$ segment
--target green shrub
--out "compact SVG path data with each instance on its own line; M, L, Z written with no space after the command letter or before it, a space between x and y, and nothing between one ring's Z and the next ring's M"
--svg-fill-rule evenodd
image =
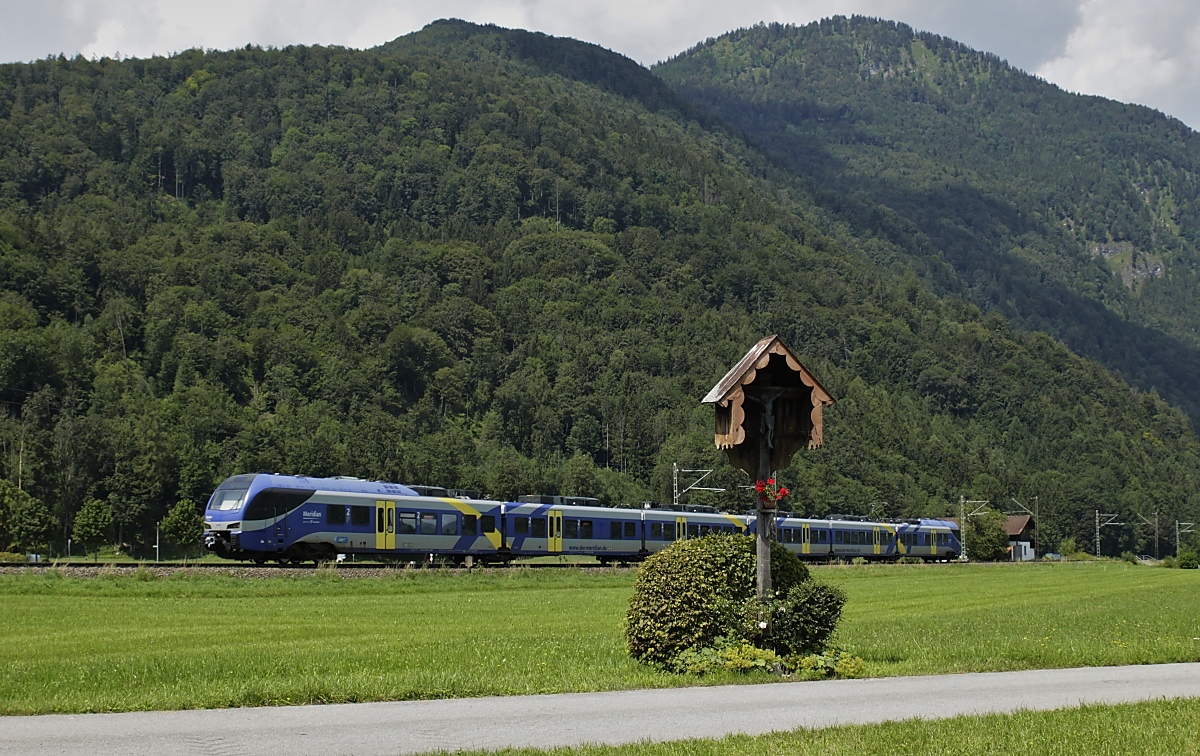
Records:
M1177 560L1178 567L1182 569L1197 569L1200 565L1200 559L1195 551L1184 549L1179 552Z
M922 557L908 555L901 557L897 560L899 564L923 564L926 562Z
M869 564L869 560L864 557L855 557L851 560L851 564L860 566Z
M1175 557L1167 556L1160 561L1158 565L1160 567L1167 568L1171 569L1178 568L1179 565Z
M754 640L756 631L761 633L758 637L760 646L772 646L776 652L786 655L811 654L823 651L839 620L846 600L845 594L840 588L810 581L793 587L784 598L772 602L766 606L767 623L768 627L764 629L755 624L745 636Z
M744 640L727 638L723 636L714 641L714 646L698 649L686 649L676 656L669 667L679 673L700 676L720 671L747 673L755 671L773 672L778 664L781 668L783 660L773 651L759 648Z
M26 562L26 556L22 554L9 552L0 552L0 563Z
M785 661L789 668L799 677L806 679L816 679L835 676L850 678L857 678L862 676L865 670L865 664L864 660L845 651L835 649L824 653L789 657Z
M753 537L715 535L679 541L647 559L639 572L625 620L627 647L632 657L647 662L668 667L683 650L711 647L720 636L737 635L743 620L745 604L756 597L755 543ZM773 543L771 553L773 586L777 594L786 596L792 588L805 582L809 576L807 567L781 545Z
M1121 554L1121 558L1122 560L1131 564L1139 564L1137 557L1132 551L1126 551Z

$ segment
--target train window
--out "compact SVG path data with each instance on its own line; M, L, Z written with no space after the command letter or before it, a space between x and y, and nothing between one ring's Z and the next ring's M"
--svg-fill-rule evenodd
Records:
M663 524L658 522L651 522L650 527L649 538L653 540L661 540L663 536Z
M589 539L593 538L593 522L590 520L580 520L580 539Z
M532 517L531 520L530 536L534 538L547 538L547 527L546 518L542 517Z
M387 519L387 526L386 533L395 533L395 509L386 509Z
M485 515L481 517L481 528L483 533L492 533L496 531L495 518L493 515Z
M781 542L788 543L792 542L792 529L788 528L781 528L780 531L780 538Z
M518 535L527 535L529 532L529 525L530 517L514 517L514 533Z
M676 527L675 523L665 523L662 525L663 529L663 539L667 541L672 541L676 540Z
M344 505L327 505L327 515L326 520L329 525L345 525L347 520L347 507Z
M625 538L630 539L636 538L636 523L632 522L624 522L624 534Z
M232 511L240 508L248 489L228 489L216 491L213 496L208 505L208 510L227 511Z
M370 524L370 507L359 505L352 505L350 508L350 519L351 525L360 526L365 526Z
M835 543L842 543L843 537L842 539L843 533L842 531L835 531Z
M438 517L437 513L420 513L420 534L425 535L436 535L438 531Z
M711 530L710 526L706 524L700 526L699 534L702 536L710 535Z
M477 534L477 515L464 515L463 520L463 535L474 536Z
M618 521L610 521L609 534L609 540L620 540L622 537L622 523Z
M417 513L413 512L404 512L402 511L398 513L398 527L397 532L401 534L415 534L417 531Z
M688 524L687 529L688 536L692 538L698 537L700 533L699 524Z
M315 490L308 490L269 488L261 491L254 495L246 506L244 520L258 520L270 518L282 515L304 504L311 496L315 494Z
M828 532L823 530L818 531L818 541L821 543L828 543Z
M575 539L579 537L579 521L572 519L565 519L563 523L563 537L569 539Z
M383 507L378 507L376 510L376 533L384 533L384 511Z
M458 536L458 516L454 513L443 513L441 516L441 535L448 536Z

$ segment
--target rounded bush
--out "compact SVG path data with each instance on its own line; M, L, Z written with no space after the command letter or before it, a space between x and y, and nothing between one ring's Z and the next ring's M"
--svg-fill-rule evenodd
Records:
M792 588L783 599L772 604L768 640L774 645L777 652L784 655L813 654L824 651L826 644L836 627L846 600L845 593L840 588L811 581Z
M1184 549L1179 552L1177 560L1178 567L1182 569L1196 569L1200 568L1200 558L1195 551Z
M744 604L756 596L755 540L746 536L715 535L677 542L646 560L640 571L625 619L628 652L639 660L662 665L669 664L681 651L712 646L717 638L738 631ZM809 579L808 568L780 544L772 543L771 559L773 588L776 594L786 596L788 591Z

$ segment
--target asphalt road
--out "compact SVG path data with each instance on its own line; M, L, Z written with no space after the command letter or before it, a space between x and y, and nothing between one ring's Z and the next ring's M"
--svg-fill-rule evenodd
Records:
M524 746L547 747L593 743L619 744L644 740L667 740L916 718L940 718L963 714L1063 708L1086 703L1118 703L1160 698L1200 697L1200 663L1192 663L855 680L845 680L575 694L337 705L108 714L0 717L0 754L153 754L157 756L275 754L406 754L430 751Z

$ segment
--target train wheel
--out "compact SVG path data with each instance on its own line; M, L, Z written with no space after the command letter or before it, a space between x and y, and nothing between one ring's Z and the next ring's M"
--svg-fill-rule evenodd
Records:
M262 556L257 556L253 558L253 562L258 566L263 566L267 561L266 557Z

